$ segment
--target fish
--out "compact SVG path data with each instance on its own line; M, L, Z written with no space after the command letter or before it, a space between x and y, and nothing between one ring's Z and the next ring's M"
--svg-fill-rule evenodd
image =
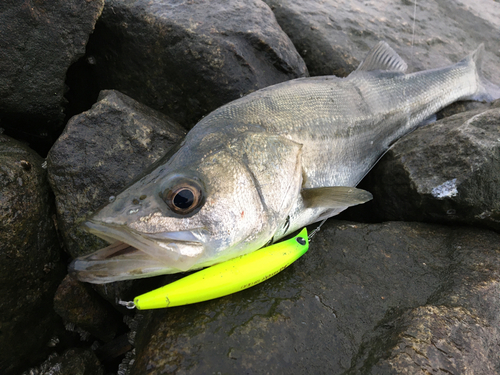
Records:
M336 215L349 207L369 201L373 195L355 187L398 138L433 120L436 112L455 101L464 100L491 101L500 97L500 88L484 78L481 68L484 52L483 45L458 63L445 67L406 74L407 64L386 42L379 42L371 50L356 70L346 77L326 76L294 79L261 89L218 108L199 121L171 154L115 197L113 201L95 212L84 224L87 231L108 241L111 246L74 259L69 272L83 282L105 283L201 269L254 251L303 227Z

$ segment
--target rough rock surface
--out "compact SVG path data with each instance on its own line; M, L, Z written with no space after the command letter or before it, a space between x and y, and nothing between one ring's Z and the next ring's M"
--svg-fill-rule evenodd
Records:
M346 215L361 217L373 221L396 220L468 224L489 227L500 232L500 100L488 110L476 110L458 114L421 128L397 142L368 175L360 186L370 190L374 196L374 200L365 205L354 208Z
M2 296L0 302L0 370L2 374L16 374L20 369L35 363L48 353L48 343L53 334L54 326L62 324L52 308L53 294L63 276L64 269L60 259L60 249L54 224L53 198L50 193L46 172L42 167L43 159L23 144L0 134L0 292Z
M51 149L47 157L49 181L55 194L59 225L66 250L73 258L99 249L109 244L84 230L79 225L91 212L109 201L109 197L117 194L135 177L139 175L167 153L170 148L184 137L186 131L165 115L153 110L116 91L110 90L101 92L98 102L90 110L72 118L66 127L64 132ZM99 292L114 304L117 298L131 298L131 282L122 282L99 288Z
M26 132L31 132L38 142L34 146L40 147L41 142L53 141L46 133L56 127L60 127L64 119L65 83L67 68L85 54L85 45L103 8L104 0L81 1L77 0L21 1L3 0L0 5L0 126L9 129L9 133L26 136Z
M457 1L416 2L416 9L414 0L406 0L396 3L390 0L377 1L347 0L264 0L273 10L280 25L290 38L305 61L311 75L330 75L345 76L355 69L370 48L381 40L387 41L407 61L410 71L416 71L448 65L458 61L477 48L480 43L484 43L487 51L485 62L485 70L493 81L500 82L500 71L497 67L500 54L497 35L500 25L494 14L500 14L500 4L484 0L478 1L467 0Z
M498 306L500 281L500 236L492 232L465 228L454 228L414 223L357 224L332 220L314 237L310 251L306 255L280 274L260 285L227 297L194 305L147 313L139 327L136 342L137 357L130 374L195 373L342 373L416 373L420 371L460 373L467 372L470 365L484 373L498 373L500 362L495 349L500 341Z
M109 341L115 337L120 319L119 314L111 308L110 304L104 304L90 287L68 276L67 276L59 286L55 294L54 301L54 309L65 323L71 323L88 332L103 341Z
M94 34L89 42L86 60L91 62L89 73L101 88L115 88L153 108L167 114L184 126L190 128L205 114L236 98L272 84L307 75L307 69L287 35L282 31L270 9L260 0L245 1L241 0L189 1L140 0L136 1L108 0Z
M97 103L90 110L72 118L66 127L64 132L51 149L47 158L48 164L49 181L56 197L58 220L67 250L74 257L97 249L108 244L83 231L78 225L91 211L108 202L110 196L115 195L135 177L160 158L176 143L184 137L186 131L166 116L149 108L118 92L110 90L102 92Z
M441 250L447 259L440 286L424 305L403 312L398 306L397 313L391 312L383 319L373 333L365 336L363 345L357 354L356 365L352 367L352 373L389 374L445 373L454 374L500 374L500 360L498 354L500 342L500 293L500 250L497 233L455 227L450 230L446 243Z
M69 349L61 355L53 354L43 363L38 367L32 369L28 372L23 373L23 375L44 375L48 374L53 375L104 375L105 373L93 351L88 349Z

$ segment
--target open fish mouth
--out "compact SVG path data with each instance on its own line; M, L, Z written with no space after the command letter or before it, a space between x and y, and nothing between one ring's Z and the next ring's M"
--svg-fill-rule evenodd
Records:
M205 229L196 229L188 231L167 232L148 234L141 234L120 225L103 224L89 220L84 225L89 232L111 243L110 245L95 252L75 259L69 266L69 272L81 281L93 283L105 283L124 280L149 277L164 274L186 271L199 261L204 252L203 238L207 235Z

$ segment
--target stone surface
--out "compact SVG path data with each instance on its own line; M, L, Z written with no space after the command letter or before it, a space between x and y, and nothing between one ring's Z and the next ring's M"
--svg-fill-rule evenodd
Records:
M497 63L500 56L500 45L497 37L499 24L492 15L500 13L500 4L481 0L421 2L410 0L395 2L388 0L379 1L345 0L264 0L273 10L280 25L290 38L305 61L311 75L331 75L345 76L357 67L371 47L381 40L386 40L407 61L410 71L416 71L449 65L458 61L477 48L480 43L485 43L486 50L485 67L486 74L495 82L500 83L500 70Z
M308 253L283 272L258 286L227 297L194 305L144 313L136 338L137 357L130 374L243 373L403 373L438 372L443 369L452 373L463 373L473 364L477 370L499 369L500 361L492 344L499 343L498 318L500 256L500 235L487 231L412 223L358 224L330 220L314 238ZM414 356L417 366L408 362L405 350Z
M54 224L53 198L50 193L46 172L42 167L43 160L25 145L6 136L0 134L0 292L2 296L0 306L0 374L16 374L19 370L35 363L48 354L48 343L56 327L62 323L52 309L53 294L63 276L63 265L60 260L60 249Z
M34 143L35 148L47 147L48 142L53 143L54 128L61 127L64 119L65 91L65 83L67 68L85 54L85 45L103 8L104 0L63 0L21 1L5 0L0 3L0 126L6 129L11 134L26 138Z
M462 229L462 233L458 234L459 228L452 230L445 251L448 255L448 267L443 275L441 287L429 299L426 305L403 311L389 312L372 334L366 335L356 358L356 365L352 367L350 373L389 374L443 373L450 374L500 374L500 363L498 352L500 341L500 292L500 269L498 236L487 232Z
M23 375L104 375L105 373L93 351L86 349L69 349L61 355L55 354L51 355L46 361L39 366L23 373Z
M477 110L458 114L421 128L397 142L367 176L360 186L372 192L375 199L365 205L356 207L345 213L347 217L357 217L373 221L396 220L468 224L489 227L500 232L500 101L496 101L489 110Z
M114 88L170 116L184 126L190 129L204 115L226 103L248 93L272 84L307 75L307 69L288 37L281 29L269 8L261 0L173 1L158 0L152 1L140 0L134 1L108 0L87 49L86 66L82 66L82 71L87 71L100 88Z
M115 195L121 190L134 178L163 156L172 146L183 138L185 132L181 127L166 116L147 107L116 91L102 91L98 102L90 110L72 118L61 136L51 149L47 158L50 183L56 198L59 224L67 251L74 257L97 250L107 243L86 232L78 226L91 211L108 202L110 196Z
M165 115L151 109L116 91L108 90L101 93L99 100L90 110L72 118L61 136L51 149L47 158L49 181L55 194L59 225L66 250L73 258L99 249L108 245L106 242L87 232L80 227L81 222L96 209L109 201L109 197L115 195L129 183L166 154L170 148L184 137L186 131ZM118 298L132 298L134 287L132 281L96 287L100 294L115 305Z
M103 341L110 341L115 337L118 327L118 323L120 319L120 315L108 305L103 303L98 297L96 293L88 286L68 276L67 276L59 286L55 294L54 301L54 309L63 320L65 324L70 323L74 324Z

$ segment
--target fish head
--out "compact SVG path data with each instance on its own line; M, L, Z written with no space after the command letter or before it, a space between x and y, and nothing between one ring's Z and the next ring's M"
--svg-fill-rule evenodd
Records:
M88 231L110 242L110 246L74 260L69 269L79 280L95 283L103 283L197 269L226 260L262 247L273 236L274 225L264 204L254 177L246 164L227 149L215 149L205 152L185 150L181 148L171 159L134 183L118 195L108 204L92 215L84 224Z

